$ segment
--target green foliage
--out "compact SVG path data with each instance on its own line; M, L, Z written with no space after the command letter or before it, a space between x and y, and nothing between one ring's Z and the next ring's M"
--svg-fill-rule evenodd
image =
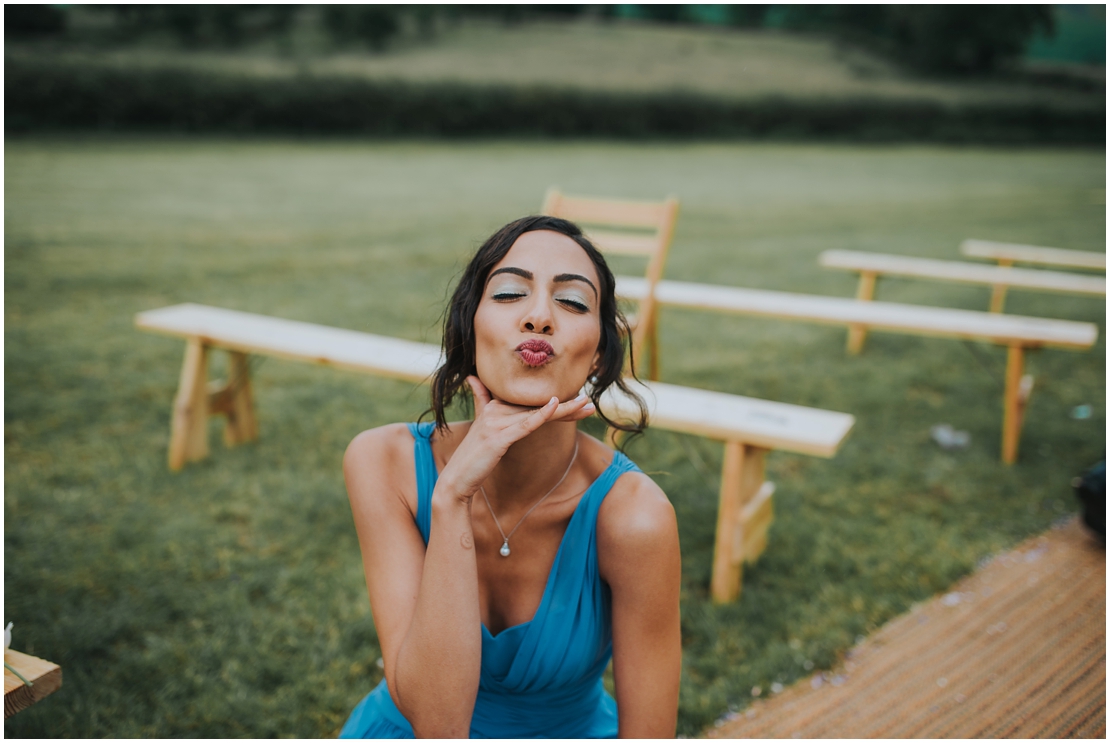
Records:
M1079 150L594 143L390 143L81 138L9 140L5 160L5 621L15 622L15 648L62 663L66 680L59 692L4 722L8 737L330 737L380 677L379 652L340 468L344 447L360 429L416 418L427 405L426 388L271 358L256 365L253 380L262 436L256 443L227 450L212 422L212 456L173 475L165 467L170 412L183 352L182 342L135 331L133 313L185 300L434 343L447 290L478 243L508 220L535 210L552 183L571 193L647 199L675 192L683 204L667 272L671 278L851 297L854 277L818 267L820 250L848 248L950 259L965 236L1102 251L1105 245L1105 153ZM861 356L846 355L843 328L665 309L660 317L663 381L852 413L858 422L839 454L828 460L773 451L767 458L777 511L766 553L746 571L740 602L717 607L707 599L722 448L706 439L653 430L630 445L630 456L664 488L678 512L683 561L682 616L684 655L678 732L694 736L730 708L745 708L755 685L785 684L828 667L863 635L949 585L984 559L1076 510L1068 482L1105 452L1105 303L1101 299L1012 291L1007 300L1012 313L1097 322L1101 340L1086 354L1047 349L1028 358L1036 379L1017 465L998 462L1004 348L873 332ZM988 289L936 282L883 280L879 299L983 310ZM931 442L928 428L942 421L972 433L970 449L946 453ZM1090 420L1068 417L1079 403L1093 406ZM211 376L223 376L227 362L216 353ZM616 260L618 273L643 266Z
M996 69L1001 62L1019 57L1037 32L1051 33L1054 21L1049 6L1039 5L937 5L789 6L781 25L788 28L826 30L852 41L874 47L911 68L925 73L983 73Z
M65 31L66 17L63 11L54 6L33 4L13 4L4 5L4 30L5 38L16 39L23 39L57 35Z
M1036 103L946 105L939 102L896 98L841 99L765 97L749 100L733 100L681 91L624 94L558 88L432 83L411 83L344 76L279 78L204 72L186 68L140 68L52 61L43 57L7 57L5 67L6 131L65 130L277 133L353 133L380 136L499 136L666 138L742 137L752 138L1013 143L1091 143L1104 141L1105 107L1057 107Z
M79 43L100 41L115 42L132 42L163 34L186 48L214 46L239 46L248 41L288 34L293 25L299 5L190 4L136 5L120 4L79 9L82 13L95 15L98 21L90 28L80 24L71 30L72 40ZM78 12L67 7L69 13Z
M400 15L402 11L401 6L381 5L329 5L323 6L323 25L334 38L342 42L360 41L369 45L372 49L379 50L383 49L387 43L401 28Z

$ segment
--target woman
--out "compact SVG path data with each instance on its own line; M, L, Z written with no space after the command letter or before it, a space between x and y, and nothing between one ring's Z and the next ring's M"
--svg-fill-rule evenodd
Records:
M445 322L445 361L433 379L434 424L395 424L363 432L351 442L344 459L344 473L361 548L370 600L384 661L385 680L357 706L341 732L343 737L671 737L675 731L681 659L679 606L680 562L675 514L664 493L627 458L577 430L576 422L595 414L601 392L620 381L628 329L616 306L613 275L598 252L572 223L553 217L526 217L503 227L476 252L454 293ZM468 388L474 400L474 420L447 424L444 409ZM616 701L604 691L600 677L612 656ZM589 380L590 395L578 394Z

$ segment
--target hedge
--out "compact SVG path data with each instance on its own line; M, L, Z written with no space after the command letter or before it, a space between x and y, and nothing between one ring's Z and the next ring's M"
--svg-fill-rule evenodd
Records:
M1067 108L1040 104L950 105L930 101L882 99L803 99L779 97L732 100L678 91L642 94L604 92L538 87L485 86L457 83L414 83L335 76L256 77L181 69L139 69L6 58L6 133L50 130L87 131L369 135L377 137L408 136L506 136L652 138L761 138L862 141L919 141L1014 144L1105 144L1105 107Z

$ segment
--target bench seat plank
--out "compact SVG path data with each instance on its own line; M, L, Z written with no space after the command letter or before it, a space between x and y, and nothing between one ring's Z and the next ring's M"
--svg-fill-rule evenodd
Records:
M976 284L997 285L1019 288L1101 296L1106 295L1106 279L1101 277L1035 269L1004 267L955 261L945 261L913 257L843 250L827 250L819 255L819 262L823 267L858 272L872 272L877 274L936 279Z
M1005 345L1050 346L1079 350L1089 348L1097 341L1098 327L1092 323L996 314L973 311L831 297L663 280L656 286L656 299L663 305L835 324L867 326L871 329L896 331L922 335L987 341ZM644 279L618 276L616 290L618 298L639 299L648 291Z
M206 345L245 353L265 355L319 364L417 382L424 382L434 373L441 360L440 348L433 345L321 325L190 303L186 303L136 314L135 325L142 329L173 336L198 338Z
M650 424L654 427L725 441L739 441L762 448L789 451L828 458L834 455L854 424L854 417L848 414L657 382L629 383L648 403ZM602 410L613 419L625 419L636 415L637 410L632 401L611 386L601 400Z
M315 363L418 382L427 382L441 361L440 349L434 345L196 304L182 304L137 314L136 325L142 329L185 338L200 338L205 345L237 351ZM831 458L855 422L851 415L649 381L638 388L650 405L652 426L723 440ZM630 415L636 410L625 397L609 393L601 404L611 405L614 412Z
M1083 251L1005 243L973 239L966 239L960 246L961 253L967 257L1001 261L1009 261L1106 271L1106 254L1092 251Z
M62 684L62 669L57 664L8 648L4 651L5 663L18 671L33 685L29 688L13 673L6 668L4 673L5 687L5 719L39 701L58 690Z

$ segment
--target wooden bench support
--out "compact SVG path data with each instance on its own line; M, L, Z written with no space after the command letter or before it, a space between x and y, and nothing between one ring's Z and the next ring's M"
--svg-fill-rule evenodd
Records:
M867 326L860 324L851 324L849 329L847 349L850 354L858 354L862 351L866 338ZM871 301L874 295L877 273L865 271L860 273L860 279L857 289L856 299L863 301Z
M1002 313L1008 286L1004 284L996 284L992 286L992 291L989 310L993 313ZM1000 259L998 262L999 267L1010 267L1014 264L1012 260Z
M249 355L238 352L230 352L229 380L225 383L219 382L207 383L207 370L209 348L198 338L188 338L186 352L172 414L169 465L171 470L179 471L186 463L203 459L208 455L208 419L210 414L223 414L227 421L224 433L225 445L232 446L254 440L259 436L254 412L249 373Z
M774 488L772 484L764 481L764 457L768 450L734 441L726 442L720 494L711 588L712 598L717 604L735 601L741 592L743 564L754 562L766 547L768 529L773 518L771 499Z
M1002 458L1004 463L1011 464L1016 462L1024 415L1034 383L1033 375L1023 374L1024 350L1021 345L1010 345L1008 351L1004 398L1004 409L1002 439Z
M210 385L208 413L218 413L226 416L227 422L224 432L224 443L230 447L258 439L257 421L254 412L249 367L249 355L232 351L230 357L229 379L225 384L214 383Z
M187 338L185 356L180 376L178 389L173 405L169 454L169 466L171 470L178 471L188 462L197 461L208 455L207 424L209 409L207 382L207 371L208 349L198 337Z

